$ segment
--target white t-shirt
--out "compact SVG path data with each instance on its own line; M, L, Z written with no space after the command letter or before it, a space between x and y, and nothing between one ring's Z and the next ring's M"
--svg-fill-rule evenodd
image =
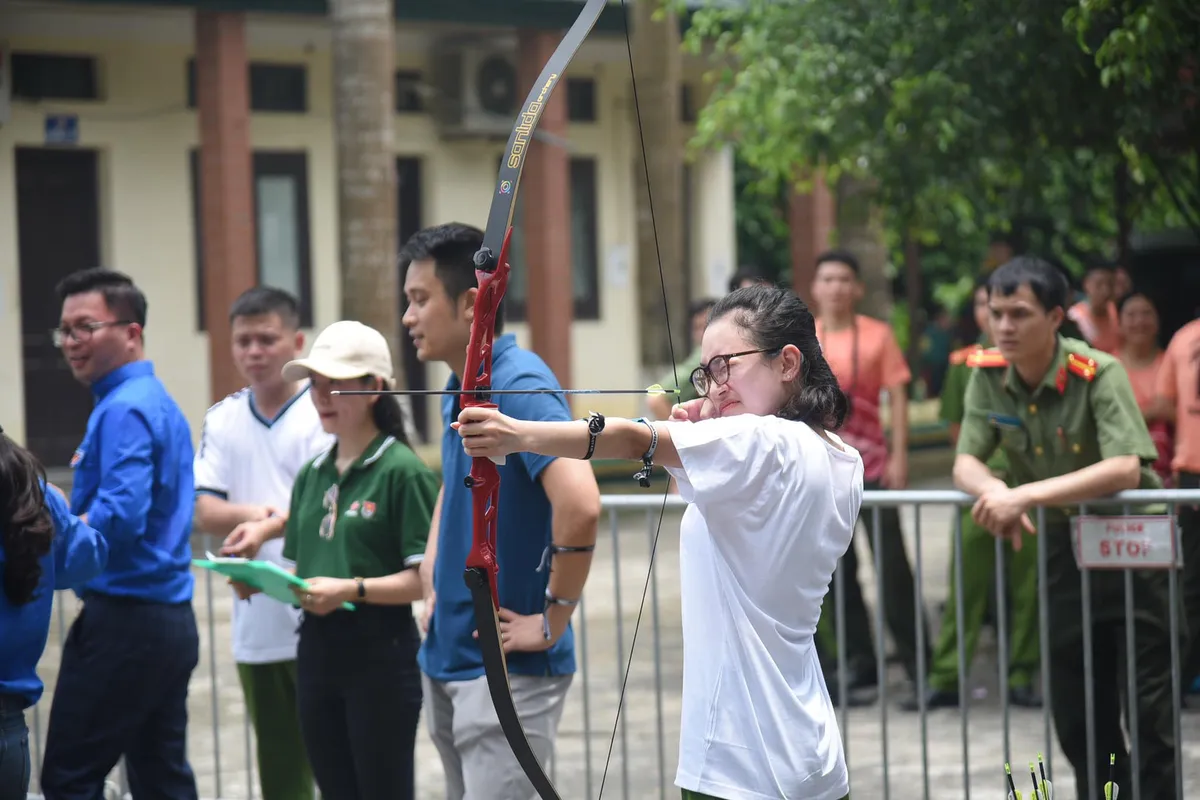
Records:
M193 462L196 494L211 494L238 504L268 505L285 512L289 507L293 483L302 466L333 445L335 438L324 432L307 384L270 421L262 416L255 405L251 391L245 388L210 407L205 416L201 442ZM295 659L301 611L260 594L248 602L235 600L233 607L233 653L235 662L249 664L271 663ZM294 565L282 558L283 538L274 539L263 545L257 557L289 568Z
M671 422L669 430L683 467L669 469L689 505L681 523L680 568L684 661L680 747L676 783L681 788L734 800L840 800L850 792L839 726L815 649L814 633L835 567L849 546L862 501L864 464L854 448L836 449L805 423L748 414L696 422Z

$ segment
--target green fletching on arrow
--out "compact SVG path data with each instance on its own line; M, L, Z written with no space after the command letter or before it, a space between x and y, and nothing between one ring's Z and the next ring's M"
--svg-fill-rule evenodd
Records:
M658 395L671 394L675 395L680 394L680 390L676 389L667 389L658 384L654 384L646 388L646 393L650 395Z
M1022 796L1019 790L1016 789L1012 776L1010 764L1006 762L1004 767L1009 788L1008 796L1008 800L1022 800Z
M1104 794L1105 800L1117 800L1119 793L1119 787L1115 781L1115 753L1111 753L1110 760L1109 781L1104 784Z
M1043 755L1039 752L1037 755L1037 760L1040 776L1039 786L1044 800L1053 800L1053 786L1046 773Z

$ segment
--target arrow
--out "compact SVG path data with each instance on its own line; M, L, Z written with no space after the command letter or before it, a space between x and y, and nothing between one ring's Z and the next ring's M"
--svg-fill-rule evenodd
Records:
M1041 776L1040 786L1042 795L1045 800L1053 800L1053 786L1051 782L1047 777L1042 753L1039 752L1037 756L1039 768Z
M390 395L394 396L417 395L500 395L551 394L580 395L594 395L603 394L618 395L622 394L671 395L681 394L681 390L665 388L656 384L643 389L523 389L493 390L487 389L467 390L335 390L329 393L334 396L347 395Z
M1011 772L1010 764L1006 762L1004 765L1006 776L1009 787L1008 800L1022 800L1022 795L1016 788Z
M1110 761L1109 780L1105 783L1104 790L1104 794L1105 800L1117 800L1119 793L1119 787L1115 781L1115 754L1110 754Z

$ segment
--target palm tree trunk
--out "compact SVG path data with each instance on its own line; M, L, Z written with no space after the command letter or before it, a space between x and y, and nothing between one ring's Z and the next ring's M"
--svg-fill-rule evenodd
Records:
M406 385L400 338L400 286L397 266L398 230L394 140L394 24L392 0L329 0L332 29L333 78L339 219L339 242L342 318L357 320L380 331L388 341L392 353L396 383L400 389ZM407 419L411 422L411 404L403 401Z

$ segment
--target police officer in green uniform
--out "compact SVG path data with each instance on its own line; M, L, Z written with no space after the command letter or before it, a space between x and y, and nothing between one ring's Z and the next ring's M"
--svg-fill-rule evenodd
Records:
M1099 798L1108 770L1109 753L1116 753L1116 783L1128 788L1131 768L1121 725L1125 653L1124 576L1120 570L1090 572L1092 640L1095 650L1091 687L1085 682L1081 580L1073 551L1069 520L1083 501L1089 514L1121 514L1121 506L1087 502L1125 490L1162 488L1150 466L1157 456L1123 367L1114 358L1058 333L1067 300L1067 283L1059 271L1035 258L1019 257L997 269L989 278L991 326L998 350L970 376L954 471L956 486L979 498L972 510L973 519L987 529L1020 547L1023 530L1033 533L1036 509L1044 506L1046 527L1036 533L1046 539L1051 709L1061 747L1074 768L1079 798ZM1167 572L1133 572L1136 639L1136 709L1142 798L1173 799L1175 768ZM1095 774L1089 775L1085 691L1092 687L1095 715ZM985 462L998 447L1008 456L1011 487L992 473Z
M949 593L927 680L925 708L953 707L959 704L957 604L961 600L963 607L963 646L966 664L970 666L987 609L995 574L995 543L988 531L974 522L969 508L963 510L961 527L963 596L958 598L953 563L950 570ZM1026 533L1022 549L1005 551L1011 605L1008 644L1008 702L1021 707L1040 707L1041 701L1033 687L1039 661L1039 646L1036 549ZM964 414L964 398L971 373L978 363L992 357L984 352L990 339L987 276L977 280L973 300L975 320L981 332L979 342L951 353L940 400L940 417L949 424L952 440L957 441ZM1008 469L1004 452L998 448L986 463L996 478L1005 479ZM914 711L920 709L918 697L902 702L903 709Z

